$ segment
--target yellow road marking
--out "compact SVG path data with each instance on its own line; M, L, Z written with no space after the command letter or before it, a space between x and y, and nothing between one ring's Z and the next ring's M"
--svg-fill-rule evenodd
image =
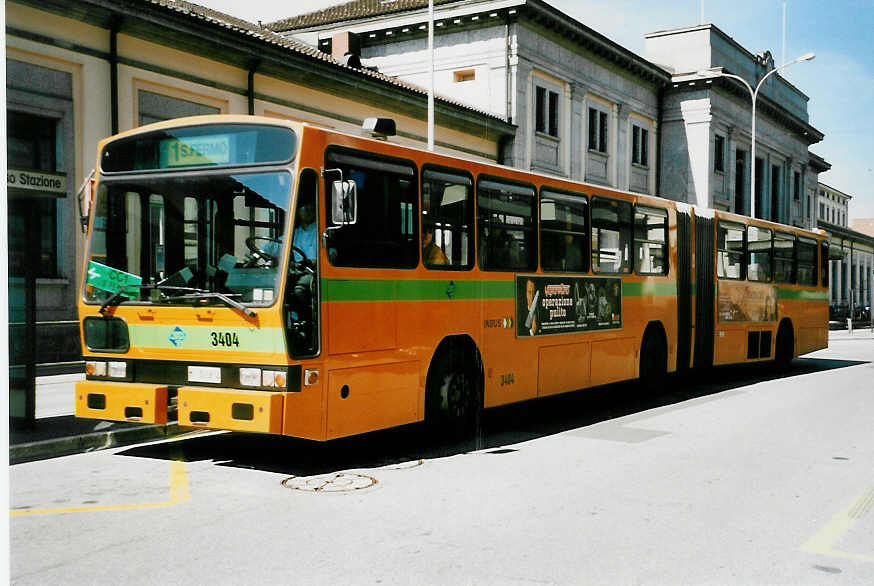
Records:
M870 562L874 562L874 555L852 553L836 550L834 547L845 533L874 506L874 485L856 499L851 506L835 515L823 529L802 547L806 551L831 556Z
M174 461L170 461L170 473L169 500L164 502L152 503L105 505L98 505L58 508L9 511L11 516L89 512L160 508L173 506L187 502L190 498L186 465L184 461Z

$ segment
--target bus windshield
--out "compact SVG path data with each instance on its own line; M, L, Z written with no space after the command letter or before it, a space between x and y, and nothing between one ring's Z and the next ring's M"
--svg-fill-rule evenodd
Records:
M84 295L86 302L110 305L129 301L166 304L221 303L235 307L272 305L281 285L279 265L285 241L292 180L288 172L259 172L251 173L214 171L194 174L121 176L103 177L96 195Z

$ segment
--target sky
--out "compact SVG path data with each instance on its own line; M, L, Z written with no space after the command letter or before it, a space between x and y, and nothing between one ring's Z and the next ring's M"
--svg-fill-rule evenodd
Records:
M851 196L849 218L874 217L874 0L786 0L786 61L812 51L817 55L813 61L796 64L783 71L783 76L809 97L808 110L811 124L825 134L825 139L809 148L831 164L833 169L818 176L820 181ZM676 0L669 2L646 0L545 0L551 5L637 54L644 56L644 35L651 32L712 22L752 53L769 50L778 64L781 60L783 29L783 0ZM265 23L343 3L343 0L248 0L193 0L199 4L253 22Z

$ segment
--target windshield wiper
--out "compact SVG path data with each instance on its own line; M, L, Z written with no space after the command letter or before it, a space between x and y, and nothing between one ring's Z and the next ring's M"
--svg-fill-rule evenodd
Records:
M120 305L122 302L122 298L128 299L128 297L126 293L122 291L115 292L103 302L98 311L102 315L104 315L107 307Z
M252 308L248 307L233 299L229 296L219 292L215 292L197 291L197 292L177 297L174 299L181 300L194 300L217 299L229 306L242 312L249 317L257 317L257 312Z

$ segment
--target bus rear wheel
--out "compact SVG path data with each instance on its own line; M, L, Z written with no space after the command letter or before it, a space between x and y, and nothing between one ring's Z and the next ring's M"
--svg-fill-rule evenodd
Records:
M783 371L788 370L792 361L794 352L794 334L791 324L787 321L783 321L779 326L776 339L775 352L775 361L777 369Z
M663 336L655 327L649 327L646 332L641 346L639 371L641 390L648 394L655 394L663 390L667 373L667 350Z

